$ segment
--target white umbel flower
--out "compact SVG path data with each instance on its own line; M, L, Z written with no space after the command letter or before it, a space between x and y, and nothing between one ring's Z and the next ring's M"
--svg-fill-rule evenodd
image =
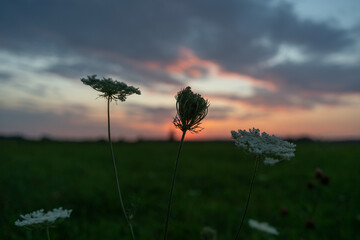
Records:
M266 157L264 161L264 164L272 166L276 163L280 161L277 159L272 158L268 157Z
M56 208L51 211L44 213L44 210L42 209L23 215L19 216L23 219L19 219L15 221L15 225L20 227L27 226L33 226L43 224L52 224L56 221L60 219L69 218L72 211L72 210L61 209L63 208L61 206L60 208Z
M292 143L285 141L280 138L273 135L270 135L265 132L260 133L260 130L254 128L247 131L245 130L231 131L232 136L235 140L235 145L240 148L244 149L252 153L266 157L264 163L267 164L272 165L284 159L288 160L296 155L294 153L296 145Z
M94 89L102 93L100 96L106 98L110 100L115 100L115 101L119 100L123 102L125 101L127 96L134 94L136 94L140 95L142 93L139 89L132 86L128 86L128 85L122 82L117 81L110 78L97 79L95 74L91 76L86 77L88 78L82 78L81 80L85 85L89 85L90 86Z
M279 233L276 228L275 228L271 226L266 222L259 222L255 220L251 219L249 219L249 226L260 231L262 231L271 234L275 235L279 235Z

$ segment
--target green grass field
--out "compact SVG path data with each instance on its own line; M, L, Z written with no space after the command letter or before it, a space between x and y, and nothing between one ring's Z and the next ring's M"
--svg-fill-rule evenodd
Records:
M73 209L72 217L50 231L51 239L97 240L130 239L126 223L121 215L108 145L104 142L90 143L58 142L38 142L14 140L0 140L0 239L46 239L45 231L41 230L30 231L13 225L20 215L43 208L47 211L61 206L67 209ZM260 221L264 221L277 228L280 236L274 236L251 229L246 223L241 233L241 239L353 239L360 239L360 143L314 143L310 142L297 144L296 156L293 160L282 162L272 167L260 165L255 181L255 185L247 217ZM254 162L253 157L239 150L231 142L215 143L185 142L180 160L169 230L169 240L193 240L200 239L200 232L204 226L209 226L217 230L219 240L229 240L233 239L244 209ZM132 217L133 226L138 240L162 239L170 182L178 145L176 142L140 142L138 143L115 143L114 147L125 203ZM328 186L316 185L314 190L308 190L306 186L309 180L316 182L313 175L317 167L322 168L325 174L331 178ZM309 230L304 227L315 205L317 206L312 218L315 223L315 229ZM281 211L282 207L288 207L288 216L282 216Z

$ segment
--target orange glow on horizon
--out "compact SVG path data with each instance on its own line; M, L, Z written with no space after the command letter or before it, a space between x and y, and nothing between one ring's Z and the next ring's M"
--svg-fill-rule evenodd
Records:
M204 119L202 124L203 130L196 134L186 133L186 140L192 141L201 140L231 140L231 130L258 128L262 132L264 131L270 134L285 138L290 137L310 137L316 139L358 139L360 135L360 127L356 119L360 119L360 113L354 113L352 108L339 106L335 111L331 111L332 107L323 107L314 109L311 111L277 112L265 117L258 117L245 119L230 117L218 120L214 119ZM177 129L173 128L175 132L177 141L181 136L181 131ZM327 116L325 121L323 116Z

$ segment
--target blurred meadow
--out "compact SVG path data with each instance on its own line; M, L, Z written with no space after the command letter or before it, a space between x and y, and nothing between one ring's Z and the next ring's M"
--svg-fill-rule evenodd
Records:
M77 142L29 141L18 139L1 139L0 147L0 239L8 240L27 239L46 239L44 230L31 231L13 225L20 215L43 208L47 211L61 206L67 209L73 209L70 219L65 219L63 223L50 231L51 239L124 239L130 239L126 223L122 217L117 195L109 149L107 142ZM297 142L296 157L289 161L284 161L272 167L261 164L256 175L254 189L245 224L240 239L360 239L360 174L360 142L341 143L321 142ZM208 226L217 231L218 240L233 239L244 208L254 164L253 156L236 148L232 142L185 142L180 160L169 228L169 239L200 239L200 233L203 227ZM178 142L156 142L114 143L114 150L117 158L120 181L126 206L130 215L137 239L161 239L172 172ZM267 222L279 231L279 236L273 236L250 228L247 222L250 218L263 222ZM323 185L314 178L315 168L321 168L325 175L329 176L329 185ZM311 218L314 222L315 229L305 229L305 222ZM309 181L315 184L309 190Z

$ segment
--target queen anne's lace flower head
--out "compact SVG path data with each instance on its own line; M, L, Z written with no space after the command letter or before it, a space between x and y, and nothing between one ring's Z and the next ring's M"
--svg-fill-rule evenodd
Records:
M251 219L249 219L249 226L255 229L271 234L275 235L279 235L279 233L276 228L275 228L271 226L266 222L259 222L255 220Z
M281 160L288 160L296 155L294 153L296 145L292 143L285 141L280 138L273 135L270 135L265 132L260 133L260 130L254 128L247 131L245 130L231 131L232 136L235 140L235 145L240 148L244 149L252 153L265 157L264 163L269 165L273 165Z
M209 101L204 99L200 94L193 93L189 86L177 93L175 97L176 103L177 114L172 123L178 128L184 132L188 130L193 133L201 131L202 129L200 126L201 122L206 116L208 112L209 105Z
M68 210L60 208L56 208L51 211L44 213L44 210L42 209L23 215L19 216L23 219L19 219L15 221L15 225L21 227L35 227L43 225L51 225L55 223L58 220L66 218L69 218L72 211L73 210Z
M89 76L86 78L82 78L81 81L85 84L90 86L94 89L102 93L100 96L108 99L118 101L116 100L125 101L127 96L134 94L136 94L140 95L141 93L139 89L132 86L128 86L128 85L122 82L117 81L110 78L97 79L96 76L98 75L91 75L93 76Z

